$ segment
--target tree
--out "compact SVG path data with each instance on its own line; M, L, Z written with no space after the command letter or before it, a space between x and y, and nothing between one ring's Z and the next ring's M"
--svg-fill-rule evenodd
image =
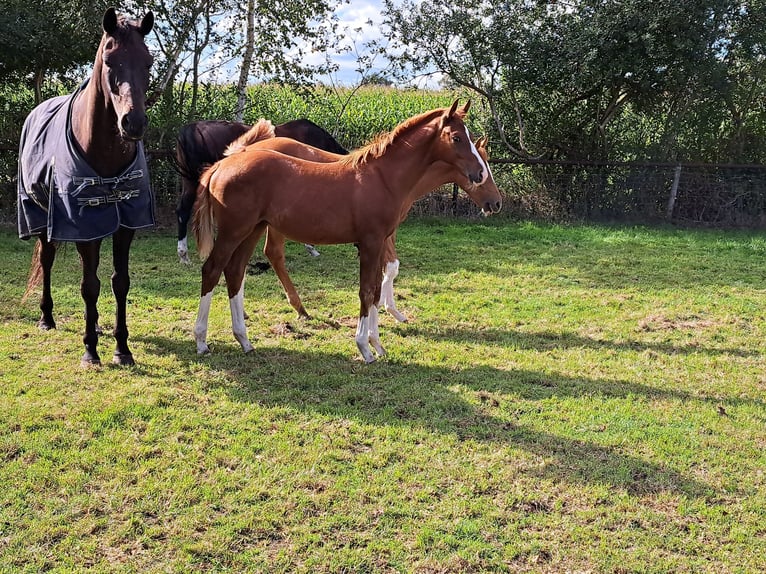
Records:
M144 10L154 10L157 22L155 30L159 52L155 65L160 76L155 90L168 94L180 72L191 78L190 84L191 98L187 118L191 119L197 116L196 93L203 76L214 77L219 81L230 81L238 75L239 113L232 109L232 115L244 112L244 93L248 79L275 80L286 83L303 84L331 68L325 61L313 66L303 62L307 51L326 51L336 40L334 33L337 27L332 13L340 0L288 0L276 3L266 0L239 2L235 0L132 0L131 5Z
M102 31L101 26L102 19L109 2L101 0L39 0L35 2L24 0L6 0L0 13L0 80L19 76L33 78L36 101L42 100L42 85L47 73L65 74L93 62Z
M696 120L693 116L703 97L707 103L731 109L732 122L742 114L733 110L737 101L749 107L760 97L763 77L764 24L762 1L707 0L703 2L673 2L669 0L574 0L554 2L515 2L456 0L446 4L431 0L405 0L401 5L385 0L388 37L400 48L397 60L402 69L443 74L453 82L480 95L488 104L496 133L509 152L522 157L543 156L576 159L608 159L625 135L615 130L625 112L666 117L663 154L677 154L678 135Z

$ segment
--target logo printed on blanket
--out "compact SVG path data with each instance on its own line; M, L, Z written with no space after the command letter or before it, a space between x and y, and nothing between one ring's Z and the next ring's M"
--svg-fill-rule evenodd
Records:
M63 241L88 241L112 235L120 226L136 229L154 226L154 200L142 141L136 143L136 156L132 164L117 177L101 177L88 165L78 152L71 132L71 112L73 99L86 86L87 80L75 93L45 101L31 112L23 127L20 145L18 187L18 234L23 239L46 233L48 240Z

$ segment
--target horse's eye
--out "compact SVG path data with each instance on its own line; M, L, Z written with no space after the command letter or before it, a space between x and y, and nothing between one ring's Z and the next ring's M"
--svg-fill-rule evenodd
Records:
M460 136L458 135L453 135L452 138L453 143L459 143L462 141Z

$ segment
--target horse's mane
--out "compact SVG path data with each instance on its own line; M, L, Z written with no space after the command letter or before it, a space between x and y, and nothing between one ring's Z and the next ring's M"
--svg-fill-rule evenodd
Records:
M369 160L381 157L392 144L405 133L419 128L444 114L447 108L437 108L409 118L396 126L394 129L389 132L380 134L370 143L352 152L347 156L343 157L338 161L344 164L355 168Z
M224 152L224 157L242 152L250 144L266 139L275 138L275 129L271 121L263 118L261 118L246 132L240 136L227 146Z

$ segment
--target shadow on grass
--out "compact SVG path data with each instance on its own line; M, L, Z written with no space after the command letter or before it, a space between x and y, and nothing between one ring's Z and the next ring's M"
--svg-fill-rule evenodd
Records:
M174 355L189 366L202 364L226 377L216 377L210 388L223 388L234 401L270 406L287 406L298 411L359 420L373 425L402 425L455 436L460 440L499 444L521 449L545 460L546 464L523 470L527 475L568 483L607 484L635 495L672 492L694 497L717 497L718 493L709 485L687 477L667 465L652 463L638 457L621 453L619 449L560 436L514 423L513 403L492 405L472 404L450 388L461 384L476 392L501 392L531 400L541 400L551 396L588 396L605 391L607 395L622 396L641 394L656 396L655 390L645 386L600 380L572 379L522 371L509 372L487 367L469 367L461 370L405 364L385 360L369 365L350 359L350 355L299 352L278 348L256 348L255 353L245 356L237 345L218 345L211 355L197 357L191 342L157 337L141 337L149 352ZM545 381L543 391L532 381Z
M458 342L470 344L483 343L495 344L520 349L545 350L575 348L600 349L606 348L624 351L653 351L669 355L680 354L728 355L742 357L754 357L760 355L757 351L738 348L712 347L705 347L698 345L678 345L670 343L660 343L629 340L620 342L581 336L575 333L535 332L530 333L503 329L485 329L450 327L431 329L412 324L403 326L397 324L392 327L394 332L403 337L418 336L433 340Z

